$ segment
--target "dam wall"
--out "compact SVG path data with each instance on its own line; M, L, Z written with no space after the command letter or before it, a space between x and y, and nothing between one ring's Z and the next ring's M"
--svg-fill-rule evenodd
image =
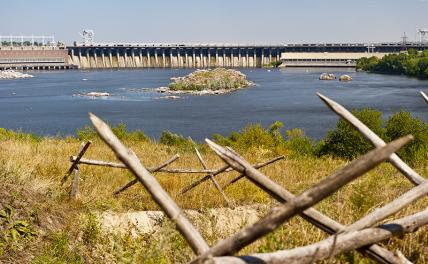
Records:
M250 45L228 44L219 45L213 44L106 44L81 45L77 44L67 47L68 51L68 63L82 69L134 68L195 68L228 67L257 68L266 66L272 63L281 61L281 54L286 53L379 53L388 53L401 52L411 48L418 50L423 50L428 49L428 44L424 43L405 43L351 44L294 44L272 45Z
M282 49L278 48L248 47L166 47L105 47L86 46L82 47L69 47L69 52L68 57L69 63L77 66L82 69L133 68L199 68L222 67L234 67L253 68L268 65L272 62L279 61Z

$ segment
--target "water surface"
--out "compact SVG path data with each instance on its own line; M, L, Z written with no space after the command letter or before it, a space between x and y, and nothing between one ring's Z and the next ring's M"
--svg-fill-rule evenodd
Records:
M333 128L337 118L314 93L320 92L339 102L349 109L370 107L382 111L386 117L396 110L404 109L427 120L428 114L428 106L419 94L420 90L428 91L428 82L401 76L371 74L344 69L328 69L336 74L347 73L355 79L346 84L338 81L319 81L318 76L327 69L280 69L242 69L249 79L258 85L226 95L210 96L185 96L177 100L161 99L162 95L146 89L168 85L171 77L186 75L193 70L181 69L109 70L97 71L66 71L32 72L35 78L19 80L0 80L0 127L11 129L18 129L43 135L68 134L75 134L77 128L90 124L87 113L92 112L112 124L123 122L131 129L142 129L151 137L158 137L163 130L170 130L200 140L215 133L227 135L232 131L240 129L249 123L259 123L266 126L278 120L284 123L287 130L296 127L304 129L307 135L318 139L323 137L328 129ZM76 95L93 91L113 93L112 97L95 99Z

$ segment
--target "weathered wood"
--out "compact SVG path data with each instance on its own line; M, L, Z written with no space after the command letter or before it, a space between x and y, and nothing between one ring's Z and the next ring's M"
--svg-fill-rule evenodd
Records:
M126 165L125 165L121 163L111 162L81 158L79 162L79 164L91 165L109 167L126 169ZM216 171L214 170L207 170L187 169L171 169L163 168L157 171L159 171L159 172L183 174L192 173L196 174L205 173L212 173ZM71 156L69 160L73 162L77 157L75 156ZM149 172L152 169L148 168Z
M279 156L263 163L259 163L254 165L253 167L256 169L258 169L262 167L266 166L280 160L285 158L285 156ZM231 180L227 183L225 184L223 188L225 189L236 182L245 177L245 174L242 174L241 172L241 174Z
M207 180L211 178L210 174L207 174L207 175L195 181L182 189L180 192L181 195L191 190ZM259 168L266 166L281 159L285 158L284 156L280 156L273 159L263 163L258 163L254 165L253 166L258 169ZM212 177L213 177L224 172L228 172L234 170L228 165L226 165L212 173ZM229 187L228 186L233 183L229 183L224 186L223 188ZM236 181L235 182L240 179L234 179Z
M396 236L414 232L419 228L428 224L428 208L423 211L377 227L344 233L338 234L311 245L288 250L282 250L270 253L252 254L247 256L233 257L216 257L213 259L214 263L241 264L245 263L260 264L273 264L286 263L290 264L313 263L317 261L324 260L343 252L364 247L371 244L381 242ZM397 257L401 259L403 263L409 263L399 252Z
M341 105L325 96L320 93L316 94L325 102L328 107L337 114L349 123L355 128L370 142L376 147L380 147L386 144L381 138L372 131L363 123ZM426 180L410 167L403 161L394 153L387 160L394 166L416 186L421 183Z
M167 166L175 161L179 158L179 154L175 154L173 157L166 161L162 164L156 167L151 169L146 169L151 173L157 172L159 171L163 168ZM125 185L114 192L114 195L118 195L120 193L124 191L130 187L136 184L139 181L136 179L134 179L130 181Z
M66 180L67 180L69 176L73 171L75 167L78 163L79 161L83 156L89 147L92 142L90 141L89 141L85 143L85 144L79 151L75 161L72 162L72 164L69 169L64 176L61 182L62 185Z
M156 179L141 163L137 156L130 150L126 148L103 121L91 113L88 114L97 132L101 138L113 151L119 160L125 164L146 189L155 201L172 221L176 224L178 230L183 236L196 254L201 254L207 251L210 248L201 235L185 216L181 210L174 201L161 186Z
M428 103L428 96L422 91L420 91L420 93L426 102Z
M77 163L74 167L74 174L73 179L71 184L71 188L69 197L74 200L77 198L78 188L78 184L80 179L79 172L79 166ZM79 149L79 154L84 148L86 143L82 142Z
M120 168L126 169L127 167L123 163L111 162L106 161L94 160L89 159L81 158L79 162L78 162L79 164L90 165L107 167ZM70 156L70 162L74 162L77 158L76 156Z
M413 136L409 135L391 142L383 147L377 148L350 163L332 175L325 178L315 185L290 201L272 209L270 213L252 225L244 228L230 237L219 242L206 252L197 258L204 259L210 256L222 256L234 253L263 236L277 228L294 215L298 214L325 198L329 196L346 184L367 172L385 160L393 153L412 140ZM228 156L231 152L224 152L224 148L218 148L218 145L209 140L205 141L218 153L226 155L226 159L222 157L224 161L239 171L243 172L246 168L234 159Z
M212 174L210 174L211 181L212 181L215 187L220 193L227 204L230 208L234 208L234 205L223 191ZM208 169L207 165L206 164L198 150L195 147L195 151L199 161L204 169Z
M270 179L253 167L241 157L231 150L227 150L215 144L211 144L211 147L215 147L217 148L216 152L222 159L227 161L227 163L231 163L231 159L236 161L233 168L242 173L245 173L249 180L250 180L277 200L282 203L291 201L295 196L290 192ZM313 208L309 208L300 215L309 222L324 231L330 234L333 234L343 229L344 226ZM401 261L391 252L377 245L372 245L367 249L362 249L373 259L382 263L401 263Z

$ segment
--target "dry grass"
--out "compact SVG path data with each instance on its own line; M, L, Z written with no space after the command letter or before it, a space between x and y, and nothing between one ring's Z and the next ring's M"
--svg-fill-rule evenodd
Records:
M107 210L120 211L143 210L158 210L157 206L141 186L137 184L115 198L111 193L134 177L125 170L81 165L81 178L78 202L69 202L68 197L70 179L64 186L60 187L60 180L70 165L68 157L77 153L80 142L72 138L66 139L43 139L39 141L15 139L0 141L0 206L11 205L15 207L16 219L24 219L32 224L39 234L36 238L21 240L21 245L5 248L0 256L0 262L39 262L64 263L81 261L96 262L181 262L189 260L192 255L182 238L175 232L171 232L172 226L165 226L165 237L160 238L146 237L135 240L128 237L113 237L100 234L95 223L91 220L90 213ZM389 164L383 164L360 179L350 184L316 206L319 210L344 224L349 224L378 207L390 201L411 188L411 184ZM260 170L296 195L346 163L341 160L326 158L304 158L292 160L286 159ZM203 175L164 174L160 173L156 175L160 183L182 208L198 209L225 206L224 202L209 180L183 196L178 195L180 189ZM290 248L315 242L327 236L297 216L274 233L244 249L243 252L266 252L283 248ZM422 228L417 233L387 242L387 247L391 249L400 249L406 256L419 263L428 263L428 228ZM146 167L156 166L176 153L176 149L152 142L125 142L136 153ZM244 179L226 190L226 194L240 205L259 203L275 203L269 197L249 182ZM115 161L114 154L100 141L95 141L85 155L86 158L110 161ZM173 168L202 168L193 152L181 152L179 160L169 166ZM255 163L271 158L275 155L259 148L242 154L251 162ZM212 152L204 147L202 154L211 169L221 167L224 163ZM423 209L427 206L428 199L424 198L393 217L404 216ZM357 253L347 253L334 260L341 263L363 261ZM236 173L218 175L220 186L237 174ZM427 167L416 168L423 175L427 175ZM210 242L216 241L218 237L211 237Z

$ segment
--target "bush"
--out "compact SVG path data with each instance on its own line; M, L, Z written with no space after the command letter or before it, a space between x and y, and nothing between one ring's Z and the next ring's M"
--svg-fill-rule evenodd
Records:
M287 141L286 139L285 146L292 152L291 155L293 157L301 157L310 156L314 155L314 145L311 139L305 135L303 130L296 128L295 129L289 130L286 131Z
M164 131L161 136L159 140L159 143L169 146L177 147L178 149L185 150L193 150L197 145L190 137L186 138L178 134L173 133L169 131Z
M138 130L128 131L125 124L121 122L116 126L111 126L111 129L114 134L121 140L140 141L148 141L149 139L144 133L142 130ZM97 133L93 127L88 125L81 129L77 130L76 134L79 140L92 140L98 138L98 134Z
M31 133L26 133L19 131L8 130L3 128L0 128L0 141L12 139L17 140L21 140L37 142L41 140L41 137Z
M318 156L325 155L330 155L345 158L350 160L356 158L356 157L369 151L373 146L354 128L347 122L341 119L337 122L335 131L329 131L325 139L320 142L316 151ZM381 112L371 109L364 109L360 111L354 110L351 112L361 121L365 124L375 133L381 137L384 135L383 121L381 117Z
M252 124L247 126L239 132L233 132L227 137L217 134L213 135L214 140L221 145L226 145L231 147L235 149L243 150L247 150L253 148L262 148L270 150L274 150L284 145L284 140L281 134L280 130L283 126L282 122L277 121L271 125L268 129L263 128L260 124Z
M399 112L394 114L387 120L386 127L386 138L390 141L394 140L406 135L411 134L416 138L397 153L403 160L411 164L411 165L415 165L424 161L428 158L428 124L423 122L421 119L412 117L410 113L403 110Z

